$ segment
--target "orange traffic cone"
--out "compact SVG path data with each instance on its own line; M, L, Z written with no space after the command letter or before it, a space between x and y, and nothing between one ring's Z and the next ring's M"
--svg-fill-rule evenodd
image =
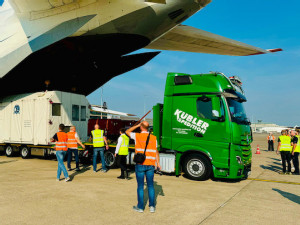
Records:
M260 154L259 144L258 146L257 144L257 149L255 154Z

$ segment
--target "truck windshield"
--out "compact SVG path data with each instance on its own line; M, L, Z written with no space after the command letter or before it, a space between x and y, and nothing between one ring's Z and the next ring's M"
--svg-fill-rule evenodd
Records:
M232 98L227 98L227 100L231 116L232 121L237 123L240 124L244 124L248 125L249 124L249 120L247 118L244 108L243 103L239 102L236 100Z

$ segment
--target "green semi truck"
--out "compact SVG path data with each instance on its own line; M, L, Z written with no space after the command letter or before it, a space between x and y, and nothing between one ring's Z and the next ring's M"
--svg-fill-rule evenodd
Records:
M180 73L169 73L167 77L164 98L164 104L157 104L153 110L153 131L157 138L163 172L175 172L177 177L183 171L188 178L195 180L205 180L211 177L234 179L246 178L251 173L251 161L252 153L250 145L253 139L249 120L247 118L243 105L246 100L239 77L227 77L221 73L212 73L206 74L202 74L192 75Z

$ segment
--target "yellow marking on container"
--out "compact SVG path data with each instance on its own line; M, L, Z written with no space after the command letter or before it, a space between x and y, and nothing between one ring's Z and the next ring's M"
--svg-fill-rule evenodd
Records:
M249 180L258 181L266 182L279 183L287 184L300 185L300 183L296 182L281 181L273 180L262 179L252 178L248 178Z

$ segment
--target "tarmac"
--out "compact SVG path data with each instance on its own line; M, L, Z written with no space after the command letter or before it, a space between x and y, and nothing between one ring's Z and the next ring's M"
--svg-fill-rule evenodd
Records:
M0 156L0 225L30 225L41 224L48 225L86 224L91 225L95 224L100 225L120 224L124 225L143 224L183 224L203 224L207 225L226 224L239 224L243 225L264 224L300 224L300 176L277 174L281 169L280 157L274 152L267 152L266 134L256 134L252 145L253 157L252 172L249 179L240 181L216 181L210 180L202 182L192 181L182 176L178 177L165 175L161 176L155 174L155 185L157 205L157 210L154 214L149 212L149 208L147 205L143 214L132 211L132 206L136 205L136 182L134 173L130 174L131 180L119 180L115 178L120 174L120 169L112 169L106 173L93 173L90 166L83 168L81 172L72 171L68 174L72 177L72 182L56 181L57 162L53 160L45 160L37 158L25 159L18 157L7 158L6 156ZM261 155L254 154L259 143Z

